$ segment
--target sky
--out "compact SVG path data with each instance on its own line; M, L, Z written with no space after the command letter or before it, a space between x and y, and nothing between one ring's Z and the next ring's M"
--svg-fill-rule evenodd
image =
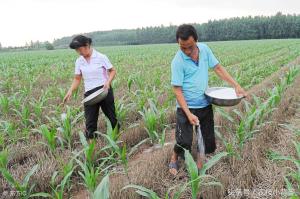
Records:
M76 34L102 30L121 29L129 29L149 26L166 25L178 25L184 23L203 23L209 20L235 17L239 16L274 15L279 11L285 14L300 14L300 0L197 0L100 0L0 0L0 42L4 47L11 46L23 46L26 42L35 41L48 41L52 42L55 39Z

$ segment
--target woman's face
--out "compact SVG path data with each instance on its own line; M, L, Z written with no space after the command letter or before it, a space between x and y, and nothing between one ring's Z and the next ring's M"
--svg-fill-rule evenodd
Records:
M86 45L88 46L83 46L76 49L76 52L80 55L84 57L89 57L91 53L90 54L91 50L90 45Z

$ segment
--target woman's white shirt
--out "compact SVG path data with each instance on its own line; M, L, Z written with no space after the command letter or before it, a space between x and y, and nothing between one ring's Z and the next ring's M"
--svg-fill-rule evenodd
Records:
M86 92L96 87L104 85L108 79L108 70L112 68L113 67L111 63L106 55L100 53L94 49L93 48L89 63L86 60L83 56L81 56L76 60L75 65L75 75L82 75L84 81L84 85L85 91Z

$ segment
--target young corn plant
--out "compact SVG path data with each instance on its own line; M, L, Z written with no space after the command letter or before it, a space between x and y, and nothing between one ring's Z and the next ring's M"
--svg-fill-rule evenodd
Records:
M297 199L300 194L300 142L297 142L293 141L293 144L295 148L296 152L296 156L294 157L290 155L286 155L286 156L279 154L276 152L271 151L269 154L269 159L270 159L274 161L284 161L291 162L295 167L296 168L287 167L288 171L287 176L284 177L285 183L286 181L286 186L288 190L288 197Z
M22 102L24 98L24 96L20 95L17 93L16 93L10 97L11 104L13 105L16 110L19 110L21 108Z
M287 85L291 85L289 84L293 83L294 80L300 71L299 67L295 68L297 67L291 67L285 76L285 81Z
M90 194L94 192L97 185L98 178L100 177L101 167L88 166L87 162L82 162L78 159L76 159L77 164L78 164L81 169L82 170L78 172L79 174L82 178L84 182L84 186L86 187Z
M200 192L202 186L221 186L222 188L222 184L216 181L214 180L216 180L213 176L209 175L206 174L206 171L216 164L222 157L226 157L228 154L227 152L223 152L219 153L214 156L206 163L203 166L200 170L198 170L196 162L194 161L192 156L188 150L184 149L185 161L185 162L190 179L189 183L191 187L192 195L192 199L197 199ZM208 182L206 181L209 180Z
M96 188L94 192L91 197L91 199L109 199L109 174L108 174L104 176L99 184Z
M163 115L162 112L164 111L159 111L156 106L154 102L152 100L148 100L149 104L149 108L143 108L143 111L139 111L139 112L142 116L143 120L145 124L145 128L148 134L152 144L158 140L159 140L159 136L158 132L162 125L160 124L162 123L161 119L163 119Z
M29 182L30 178L38 169L38 165L35 165L27 174L23 180L21 181L23 182L19 182L15 179L14 178L6 167L2 167L0 168L0 172L5 180L14 188L15 188L18 194L18 197L22 199L27 199L33 197L32 194L33 196L32 192L35 185L35 184L30 185Z
M62 142L64 146L66 144L70 149L71 147L71 143L72 131L71 116L71 112L69 108L68 107L67 113L62 113L61 116L61 127L58 128L58 132L59 130L63 139Z
M96 140L94 139L90 142L88 143L83 133L81 132L79 133L80 137L80 140L83 147L83 151L85 156L86 164L87 162L88 166L93 166L94 160Z
M18 138L16 132L17 134L17 129L14 123L7 121L3 121L1 125L1 126L0 130L5 133L8 137L8 139L7 139L10 143L14 143L16 142Z
M133 106L133 104L131 103L125 103L124 98L124 97L122 98L121 99L116 101L116 113L118 121L121 125L121 127L124 123L127 116L129 112L129 110L131 110Z
M235 137L234 136L232 141L226 140L226 138L220 133L218 129L215 129L215 133L216 135L221 141L225 147L225 151L227 152L229 157L233 157L232 156L240 158L240 153L238 151L237 146L236 148L237 144Z
M145 197L149 199L161 199L157 193L152 190L139 185L135 185L131 184L122 188L122 190L129 189L133 189L137 190L135 192L140 195L140 196ZM176 191L171 197L171 191L178 187L171 187L166 193L164 197L164 199L179 199L181 198L181 194L186 190L189 184L190 183L187 183L182 186L180 186L178 191Z
M192 191L192 199L197 199L200 191L201 186L221 186L222 188L222 184L218 182L216 182L214 177L209 175L205 174L207 170L217 163L221 158L227 156L227 152L220 153L216 155L205 164L204 165L200 171L199 172L197 166L193 158L188 150L185 150L185 162L190 178L188 182L178 188L180 189L171 195L171 191L175 189L177 187L171 187L166 193L164 197L164 199L177 199L181 198L181 194L190 186ZM151 199L161 199L157 193L152 190L139 185L130 184L121 189L131 189L129 188L135 189L138 194L144 197ZM206 182L207 180L205 179L212 179L212 181Z
M83 184L87 189L91 197L92 198L97 189L97 184L102 172L106 171L110 166L110 164L107 168L104 167L110 159L108 158L104 158L102 162L96 167L94 163L95 162L94 158L95 154L94 155L95 145L95 140L92 140L89 144L87 141L83 133L81 131L80 134L80 140L83 146L83 148L82 152L80 152L75 156L75 160L81 169L82 170L78 172L80 176L81 176L84 182ZM77 158L77 156L80 157L79 155L83 152L84 157L81 158ZM105 149L101 149L102 152Z
M292 199L298 199L300 195L300 142L296 141L292 141L293 144L296 152L296 155L292 156L293 155L282 155L274 151L269 151L268 156L269 159L273 161L283 161L292 163L294 165L293 169L292 167L287 167L288 172L286 176L284 176L284 180L286 185L287 191L288 192L284 195ZM283 124L282 126L295 134L296 140L300 137L299 130L292 126Z
M6 96L2 94L0 94L0 109L3 114L7 114L9 111L9 98Z
M51 119L59 126L57 129L61 134L61 139L60 140L63 145L63 147L66 147L71 148L72 129L73 125L74 125L80 121L83 117L84 112L80 112L80 110L78 109L71 110L70 106L69 108L68 106L67 109L66 113L62 113L61 116L60 121L54 118L55 119Z
M128 90L130 93L132 85L134 82L134 78L131 74L128 78L127 83Z
M111 156L117 155L118 159L117 160L123 165L125 172L125 173L129 179L128 172L128 164L127 149L126 145L124 142L123 146L119 146L119 144L120 142L113 140L110 136L105 134L101 134L107 141L108 142L108 146L103 149L112 151L110 152Z
M30 101L30 103L33 108L34 113L36 120L38 120L41 124L43 113L43 109L45 106L45 104L47 101L46 97L42 97L44 96L41 97L37 100L34 99L31 103Z
M23 105L21 109L21 111L14 109L13 109L18 117L20 118L20 121L22 125L25 128L27 128L31 125L29 124L33 124L34 126L35 122L34 121L30 119L31 113L28 105L24 104Z
M251 111L243 113L237 110L232 111L238 116L240 122L236 123L238 122L230 115L231 114L226 112L221 109L217 109L218 113L219 113L230 122L234 125L235 132L234 137L234 141L236 142L231 144L227 142L225 143L226 145L225 146L230 154L234 154L232 152L233 148L236 148L232 145L237 145L239 146L239 150L241 151L245 142L253 136L253 135L257 130L254 129L255 124L256 120L256 115L257 113L255 107L251 110ZM218 135L223 142L224 144L224 139L222 140L222 138L221 134L218 134ZM233 130L229 129L226 131L230 132Z
M66 189L68 194L67 198L70 198L70 190L69 192L70 186L70 179L73 172L73 169L66 174L61 182L57 185L56 186L57 178L59 173L56 170L52 176L50 184L50 186L52 190L51 194L43 192L32 194L31 197L42 197L54 199L64 199L66 194L65 195Z
M50 129L45 125L43 125L38 129L40 130L37 130L43 137L45 139L46 143L41 142L43 143L42 144L46 145L48 148L49 146L49 148L53 155L54 154L56 150L56 129L52 129L48 130Z
M7 149L5 149L1 151L0 154L0 168L5 168L7 167L9 154Z

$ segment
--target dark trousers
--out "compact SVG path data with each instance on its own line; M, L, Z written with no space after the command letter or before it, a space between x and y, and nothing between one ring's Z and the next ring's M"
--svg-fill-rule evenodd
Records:
M111 124L113 129L117 126L118 129L120 127L117 120L115 109L114 97L112 88L110 88L108 92L108 94L105 99L98 103L93 105L85 105L84 108L85 117L86 123L86 127L85 134L88 139L95 138L97 135L93 132L97 131L97 125L99 113L99 109L101 106L101 109L105 115L109 120ZM100 86L88 91L84 94L84 98L96 91L102 88L104 86Z
M193 138L193 127L190 123L186 115L182 109L178 107L176 114L176 132L175 130L176 138L176 143L174 147L174 152L178 155L182 157L184 157L184 150L181 148L184 148L190 151L191 151L192 144ZM205 153L207 154L212 153L216 150L216 145L214 131L214 121L213 114L212 105L203 108L195 109L190 109L190 110L194 115L198 117L200 123L200 127L203 137L205 149Z

